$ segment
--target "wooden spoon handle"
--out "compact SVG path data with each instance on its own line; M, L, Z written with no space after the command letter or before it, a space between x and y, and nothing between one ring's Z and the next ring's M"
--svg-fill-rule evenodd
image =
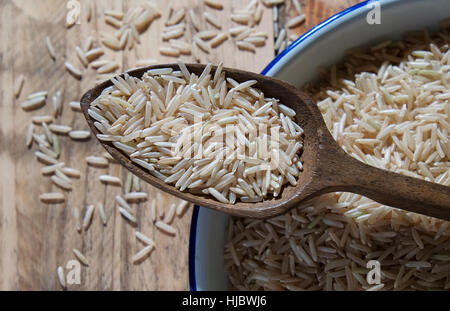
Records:
M372 199L382 204L446 220L450 220L450 187L410 177L380 169L367 165L355 159L348 155L340 148L333 156L332 162L336 163L336 165L329 165L325 168L322 176L329 176L327 183L332 189L326 189L329 191L342 191L360 194Z

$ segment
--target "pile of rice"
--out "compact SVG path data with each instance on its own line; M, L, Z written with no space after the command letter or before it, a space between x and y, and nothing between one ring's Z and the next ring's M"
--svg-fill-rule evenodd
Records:
M258 82L254 80L239 82L226 77L222 64L213 73L211 64L207 65L200 76L189 72L184 63L179 61L179 72L169 68L150 69L140 79L127 75L111 79L113 85L107 88L92 103L87 113L96 120L95 125L102 134L96 136L101 140L109 142L129 156L131 160L165 182L174 185L178 190L211 195L220 202L234 204L238 198L244 202L258 202L269 196L277 197L285 184L295 185L303 167L298 157L302 149L303 129L294 121L295 111L272 98L268 98L259 90L253 87Z
M227 271L233 288L243 290L417 290L450 289L450 236L449 222L404 211L382 205L360 195L348 193L335 193L322 196L300 206L283 215L267 220L231 219L225 253ZM372 166L383 168L403 174L450 186L450 143L449 139L450 93L450 36L447 30L432 36L427 31L407 34L401 42L386 41L372 48L353 51L343 65L333 67L324 73L322 85L308 88L317 103L334 138L348 154ZM381 284L367 284L367 262L377 259L381 264Z

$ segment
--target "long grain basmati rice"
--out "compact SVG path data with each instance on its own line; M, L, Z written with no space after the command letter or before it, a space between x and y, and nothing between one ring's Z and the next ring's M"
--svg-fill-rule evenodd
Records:
M302 150L302 128L291 119L295 117L295 111L271 98L265 98L263 93L255 89L256 80L238 82L228 78L223 71L223 65L219 65L216 72L212 72L212 65L208 64L199 76L192 74L182 62L178 60L180 71L175 71L171 68L160 68L148 70L141 79L117 77L111 80L114 86L107 89L93 102L88 110L90 117L96 120L96 127L102 134L96 135L99 139L112 142L114 146L130 156L131 160L157 177L181 190L201 191L224 203L234 203L241 198L246 202L257 202L271 194L278 196L286 182L295 185L301 170L287 167L294 163L300 167L298 155ZM198 135L198 129L209 131L207 137L213 136L212 129L216 130L220 129L219 133L235 132L238 143L249 148L250 156L236 159L237 150L227 156L224 149L214 149L218 144L212 139L206 141L205 158L197 160L191 156L196 144L186 150L185 143ZM267 148L273 144L271 128L264 136L258 137L256 132L258 122L281 131L281 139L270 153ZM271 154L280 151L282 169L265 164ZM127 200L146 198L146 194L132 193L127 186L125 190ZM267 171L273 174L264 182L268 185L263 188L261 175ZM220 153L227 157L224 161L212 160ZM148 98L142 92L142 86L150 89ZM125 99L118 99L113 93L123 94ZM202 117L201 122L196 124L196 117ZM197 135L189 129L195 129L198 125ZM233 175L238 170L238 179ZM226 138L226 143L230 144L230 138ZM201 40L198 36L193 41ZM230 186L236 190L229 191Z
M276 289L297 290L414 290L449 289L449 281L440 272L450 270L441 264L439 248L447 247L450 237L448 222L384 206L357 194L335 193L321 196L299 206L284 215L261 221L234 218L230 221L228 240L225 250L225 265L233 289L248 290ZM443 150L437 159L439 145L448 144L448 130L445 126L449 108L446 96L448 85L437 72L447 64L442 61L450 54L447 37L428 35L430 42L423 42L423 33L401 42L385 41L365 51L349 52L347 62L323 72L319 85L307 85L306 89L316 101L327 125L337 142L350 155L374 166L446 184L449 154ZM367 271L366 264L371 259L381 261L381 285L369 285L366 280ZM279 109L286 115L292 113L279 104ZM417 66L434 70L420 72Z

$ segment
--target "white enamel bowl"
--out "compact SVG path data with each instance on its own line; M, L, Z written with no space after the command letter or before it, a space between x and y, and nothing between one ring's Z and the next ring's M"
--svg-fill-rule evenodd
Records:
M413 30L419 30L427 27L431 30L436 30L439 21L450 18L450 0L381 0L379 1L365 1L337 14L315 27L299 38L268 65L261 73L285 80L296 86L303 86L306 82L316 79L319 67L325 67L339 62L343 57L345 51L351 48L373 44L388 39L401 39L403 33ZM200 207L195 207L191 225L189 252L189 278L191 290L227 290L228 286L227 276L224 270L224 261L223 256L229 216L215 211ZM368 24L367 17L377 4L371 5L371 2L379 2L380 8L381 24Z

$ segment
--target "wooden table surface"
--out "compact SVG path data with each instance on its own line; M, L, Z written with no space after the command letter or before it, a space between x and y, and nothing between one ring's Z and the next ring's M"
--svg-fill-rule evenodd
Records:
M61 135L61 159L67 166L79 169L82 173L81 178L74 181L73 191L67 192L65 204L47 205L38 201L41 193L58 190L47 177L42 176L40 170L43 165L34 159L35 146L28 150L25 145L25 130L33 116L51 114L50 100L41 110L24 112L19 106L27 95L40 90L48 90L51 97L58 89L62 91L64 107L62 115L55 123L71 125L74 129L88 129L81 114L73 111L67 106L70 101L79 100L82 94L94 84L95 76L93 69L87 69L81 81L74 79L64 68L65 59L78 64L74 50L89 34L99 39L101 33L112 29L103 22L103 12L107 9L124 11L141 3L153 3L163 14L140 37L142 42L131 51L114 52L106 48L104 59L114 59L121 65L120 71L134 67L136 59L153 58L161 62L174 62L173 58L160 56L157 49L161 44L160 34L163 28L167 9L170 4L175 9L193 9L199 17L207 10L216 16L225 30L236 25L228 18L232 8L243 8L249 1L224 1L222 14L205 6L202 0L171 1L167 0L139 1L111 0L95 1L92 19L87 23L85 6L88 1L81 1L81 24L66 29L67 0L14 0L0 2L0 77L1 81L0 104L0 214L0 290L60 290L55 268L74 258L72 248L80 249L89 260L89 267L81 267L81 284L69 286L69 290L188 290L188 240L192 207L180 218L175 219L176 237L170 237L155 229L150 218L149 207L151 200L156 200L159 207L165 209L178 200L147 185L140 185L149 195L149 201L134 206L139 220L137 228L133 228L117 213L114 197L123 191L120 187L106 186L97 181L100 174L108 174L125 177L128 173L115 163L104 169L88 167L84 158L90 155L100 155L103 151L98 142L92 138L87 142L75 142ZM269 40L254 53L239 51L230 39L208 55L201 52L201 62L224 62L225 66L258 72L274 57L273 40ZM359 1L353 0L301 0L307 23L287 32L299 35L333 14ZM93 222L87 231L80 234L76 231L73 210L77 206L83 214L87 206L99 202L105 206L108 223L103 227L99 215L94 214ZM156 248L147 259L138 265L132 264L132 256L144 246L134 238L136 229L155 239ZM264 8L263 18L257 29L264 31L273 39L272 9ZM289 0L279 8L280 25L296 14ZM14 97L13 90L15 81L23 73L26 82L19 98ZM44 39L47 35L51 38L57 54L56 60L52 61L47 52ZM187 27L185 39L190 38L191 27ZM191 56L181 57L185 62L194 61ZM203 28L207 28L203 18L199 18Z

